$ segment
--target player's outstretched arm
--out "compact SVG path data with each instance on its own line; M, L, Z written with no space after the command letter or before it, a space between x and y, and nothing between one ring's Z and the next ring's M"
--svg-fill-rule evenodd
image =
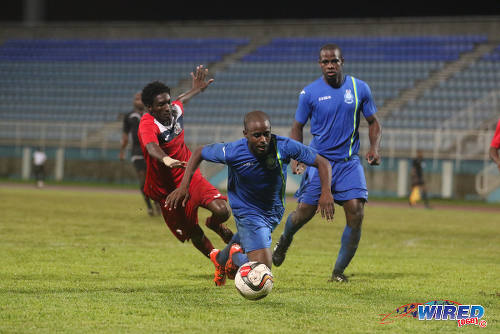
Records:
M366 118L369 128L369 135L370 147L368 152L367 152L365 157L370 165L379 165L381 158L379 154L379 149L381 137L381 126L376 116L373 115Z
M124 160L125 158L125 150L128 144L128 133L124 132L122 132L122 136L120 146L120 151L119 156L120 160Z
M178 96L175 100L178 100L185 104L193 97L202 92L215 80L213 79L207 79L208 74L208 70L202 64L196 67L195 73L191 72L192 83L192 87L189 91L185 92Z
M157 143L151 142L146 145L146 149L149 155L158 160L164 163L167 167L172 168L182 168L186 167L187 162L183 161L180 161L172 158L165 153Z
M322 217L328 220L333 220L335 211L334 204L334 199L331 191L332 173L331 166L327 159L318 154L317 154L313 165L318 169L318 173L320 178L321 188L321 193L318 204L318 208L321 213Z
M178 205L182 203L182 205L184 208L189 198L189 187L192 178L196 170L199 166L203 159L201 154L203 147L198 147L192 154L189 160L181 182L178 188L171 192L167 197L165 203L165 207L171 209L176 209Z

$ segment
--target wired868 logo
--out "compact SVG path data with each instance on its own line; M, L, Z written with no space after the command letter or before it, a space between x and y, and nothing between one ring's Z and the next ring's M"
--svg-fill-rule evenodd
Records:
M457 326L461 327L465 325L474 325L486 328L487 324L486 320L480 320L484 315L485 311L484 307L480 305L463 305L450 300L434 300L424 303L413 303L400 306L394 311L388 314L382 314L381 324L385 324L393 322L398 319L409 317L420 320L450 320L457 321Z

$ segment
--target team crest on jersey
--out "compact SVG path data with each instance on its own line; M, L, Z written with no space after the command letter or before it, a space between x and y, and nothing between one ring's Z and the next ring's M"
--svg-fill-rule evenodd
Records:
M350 104L352 104L354 101L354 97L352 93L351 89L346 89L344 96L344 99L345 103Z

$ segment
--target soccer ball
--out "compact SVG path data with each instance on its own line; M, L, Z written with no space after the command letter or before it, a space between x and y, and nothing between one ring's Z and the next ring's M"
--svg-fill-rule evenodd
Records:
M273 287L273 276L271 270L264 264L256 261L252 261L246 263L239 267L235 277L235 285L240 294L247 299L254 300L262 299L270 293Z

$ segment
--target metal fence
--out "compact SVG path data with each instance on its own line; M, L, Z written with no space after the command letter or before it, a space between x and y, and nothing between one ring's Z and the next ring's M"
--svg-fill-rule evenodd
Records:
M493 129L483 130L421 129L405 129L383 128L381 151L385 159L389 159L415 156L417 150L421 150L434 159L449 159L454 160L458 163L463 160L487 160L489 147L494 131ZM16 147L33 146L49 147L76 148L86 149L90 148L106 150L119 148L121 135L121 122L99 123L32 122L0 121L0 145ZM202 124L191 124L187 123L185 128L186 142L191 148L208 143L236 140L242 136L242 126L237 125L229 126L217 126ZM369 147L368 131L367 127L363 125L360 129L361 151ZM287 137L291 128L283 127L274 127L273 132ZM306 125L304 132L304 143L310 143L311 137Z

